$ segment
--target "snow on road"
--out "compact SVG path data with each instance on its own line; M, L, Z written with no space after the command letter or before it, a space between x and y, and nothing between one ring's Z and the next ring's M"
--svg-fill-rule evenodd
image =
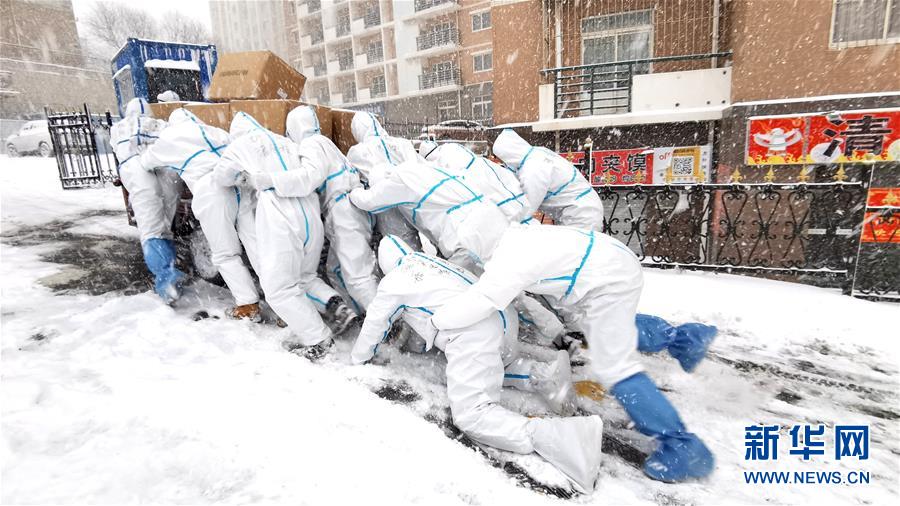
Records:
M135 231L126 225L119 188L61 191L52 159L0 159L2 337L0 341L1 503L8 504L283 502L306 504L560 504L564 501L529 490L405 406L379 398L369 388L376 379L401 376L407 371L396 364L413 363L420 369L442 364L440 356L400 357L388 367L346 365L347 342L327 364L314 365L280 348L288 329L211 318L195 322L190 316L200 308L219 315L229 302L223 289L197 281L177 308L169 308L147 290ZM675 485L652 482L616 456L607 456L598 493L570 501L581 504L670 503L725 504L822 502L895 503L900 493L900 418L896 324L900 306L852 299L830 290L751 278L647 269L641 310L677 321L697 320L717 324L722 331L708 359L690 376L666 356L645 357L648 371L670 395L689 427L706 440L718 457L716 474L703 482ZM862 424L872 428L870 459L836 461L830 453L805 462L788 452L791 436L782 428L778 462L744 461L744 427L753 424ZM746 485L742 473L751 470L871 472L869 485ZM611 432L630 433L619 406L607 401L581 407L603 415ZM426 390L418 405L446 402L444 395L421 379L410 382ZM506 401L533 413L535 402L512 395ZM102 270L119 272L119 277L104 277Z

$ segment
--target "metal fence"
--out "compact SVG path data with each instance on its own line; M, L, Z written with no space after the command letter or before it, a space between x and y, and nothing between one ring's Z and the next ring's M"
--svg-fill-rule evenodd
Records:
M843 293L866 298L900 300L900 248L897 243L900 232L900 207L866 207L872 167L861 167L856 179L825 182L664 184L618 186L606 185L595 188L604 206L604 232L622 241L648 266L727 272L793 280L815 285L840 288Z
M88 106L84 105L81 111L62 112L45 109L51 139L63 189L84 188L107 182L111 182L117 180L116 161L109 143L110 130L113 120L109 112L104 115L91 114Z

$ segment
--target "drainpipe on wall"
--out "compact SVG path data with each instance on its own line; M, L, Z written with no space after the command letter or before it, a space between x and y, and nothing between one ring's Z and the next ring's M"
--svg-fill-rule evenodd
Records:
M555 23L555 42L554 46L555 52L555 65L557 68L562 66L562 43L561 24L561 20L559 11L560 7L560 3L553 3Z
M713 0L713 15L712 38L711 45L712 49L711 53L719 53L719 41L718 39L719 31L720 1L721 0ZM717 68L717 58L713 57L711 61L711 68Z

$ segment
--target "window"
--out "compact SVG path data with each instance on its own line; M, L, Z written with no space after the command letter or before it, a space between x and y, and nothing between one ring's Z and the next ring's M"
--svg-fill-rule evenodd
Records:
M472 32L479 31L491 28L491 14L489 10L487 11L480 12L472 15Z
M487 52L485 53L477 54L473 56L474 64L474 71L478 72L490 70L492 69L492 52Z
M847 47L900 42L900 0L835 0L833 10L831 33L831 47Z
M438 121L441 122L457 118L458 116L457 111L458 107L456 99L449 99L447 100L442 100L438 102Z
M480 95L478 96L474 96L472 100L472 117L475 119L491 119L493 115L492 99L492 95Z
M582 20L582 64L606 63L629 60L650 58L652 54L652 10L641 10L587 18ZM635 66L635 73L649 73L649 64Z

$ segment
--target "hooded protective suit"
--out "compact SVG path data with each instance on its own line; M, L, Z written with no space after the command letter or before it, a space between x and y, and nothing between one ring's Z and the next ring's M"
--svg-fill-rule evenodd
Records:
M517 223L525 219L528 211L525 196L519 181L514 172L498 165L483 157L477 156L463 145L456 143L444 143L429 153L427 160L431 161L450 172L462 175L466 183L470 184L481 192L503 212L511 222Z
M352 166L358 170L361 177L370 186L378 182L393 166L419 159L417 152L408 140L389 136L375 117L371 113L360 112L355 114L351 122L351 132L358 143L349 149L347 157ZM392 235L399 236L412 247L417 250L422 250L418 232L410 223L410 216L408 211L401 209L387 209L379 213L376 222L376 227L381 236Z
M193 194L192 209L210 245L212 262L217 268L231 291L237 306L256 303L259 299L255 284L241 257L243 242L252 265L256 263L255 241L253 222L253 211L254 207L252 195L242 195L238 188L224 187L213 180L213 170L228 147L229 137L225 131L205 124L185 109L177 109L171 113L168 126L161 132L157 141L141 155L141 163L145 168L164 167L179 174Z
M350 199L358 208L377 214L398 207L407 211L411 218L411 223L427 236L445 257L458 265L467 266L471 264L466 251L460 248L457 238L456 230L461 220L475 209L486 208L491 210L483 213L484 219L496 219L505 223L507 218L492 204L484 202L484 195L468 184L462 178L431 163L411 161L395 166L385 177L371 186L368 190L358 189L351 192Z
M184 275L175 266L175 249L173 244L171 227L182 189L182 183L177 174L168 170L151 167L145 169L140 162L140 154L156 141L167 122L150 117L149 105L143 98L133 98L126 106L125 117L111 128L111 141L117 158L120 162L118 169L119 176L128 193L128 197L138 225L145 262L155 277L155 291L169 302L178 296L177 285Z
M506 163L517 175L524 191L527 203L525 215L529 216L539 210L551 216L558 224L602 232L603 208L599 197L575 166L557 154L544 148L531 146L511 129L505 129L498 137L493 146L493 153Z
M638 358L638 329L635 323L636 309L642 287L641 267L635 255L619 241L598 232L560 226L533 226L511 225L506 229L487 229L476 214L460 226L460 242L484 262L484 274L467 292L444 305L431 319L438 330L466 327L508 304L523 290L544 296L555 306L568 308L574 318L573 325L583 333L588 341L592 372L617 398L643 433L657 437L658 450L645 461L644 471L653 478L665 481L676 481L708 475L713 469L713 456L696 435L687 432L676 411L644 373Z
M438 332L429 323L430 316L447 302L465 291L476 279L471 273L438 258L410 250L398 237L386 236L379 245L378 261L385 274L351 353L353 363L364 363L375 355L378 345L387 337L392 324L401 318L426 340L426 347L436 346L446 354L447 389L454 423L476 441L506 450L525 454L536 451L567 474L581 490L592 492L599 470L602 423L599 417L530 419L499 406L503 383L528 390L542 391L547 386L559 392L571 390L569 374L559 374L559 362L550 366L517 358L517 321L512 306L493 311L483 319L464 328ZM562 367L568 372L568 357L562 351ZM504 367L511 367L516 372L504 374Z
M215 176L219 184L238 184L244 174L249 174L252 180L266 180L266 188L259 188L256 210L256 237L259 256L257 272L267 301L289 327L303 346L312 346L331 338L331 333L318 312L326 313L327 303L339 295L316 275L324 239L318 196L310 186L308 176L302 168L298 145L284 137L268 131L246 113L241 112L234 116L231 126L232 142L216 168Z
M356 170L330 140L320 134L318 121L314 108L310 106L300 106L289 112L286 122L286 136L299 145L302 169L299 177L306 179L305 187L318 193L324 218L325 234L330 244L326 266L332 285L345 292L344 296L355 306L357 313L363 313L375 295L378 283L375 272L375 255L370 246L373 230L374 219L367 213L353 206L347 197L351 190L362 187Z

